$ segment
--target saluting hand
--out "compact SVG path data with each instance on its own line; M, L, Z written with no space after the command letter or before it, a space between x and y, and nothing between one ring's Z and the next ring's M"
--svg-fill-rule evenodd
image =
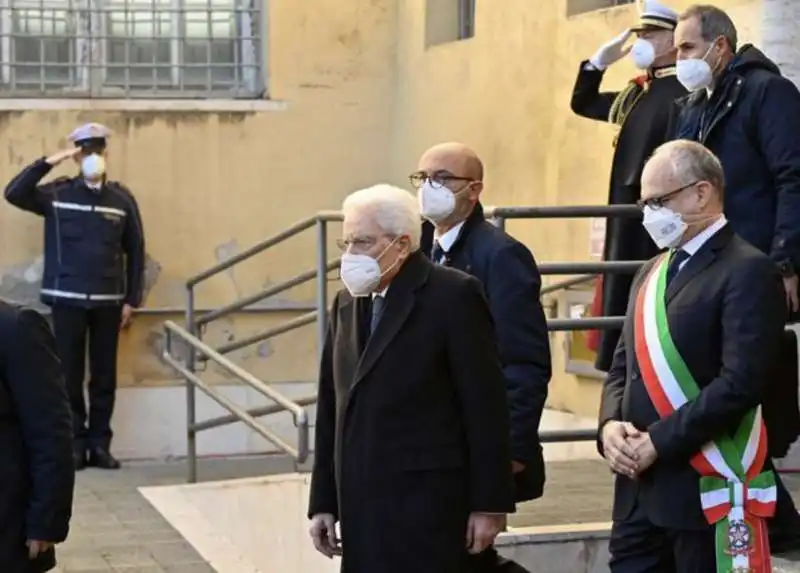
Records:
M52 166L55 166L63 162L64 160L72 158L78 155L81 151L81 147L74 147L72 148L66 149L58 152L46 158L45 161Z
M633 33L629 28L612 40L601 46L595 54L589 61L594 67L600 70L604 70L609 66L620 60L630 52L632 46L623 47Z

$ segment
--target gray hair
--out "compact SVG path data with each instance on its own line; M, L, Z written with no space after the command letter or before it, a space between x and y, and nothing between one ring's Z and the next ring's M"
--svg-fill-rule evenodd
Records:
M379 184L355 192L346 197L342 206L343 217L347 218L357 213L369 213L383 232L394 237L406 235L410 238L412 250L416 250L420 247L421 219L419 205L416 197L406 190L387 184Z
M675 140L659 146L654 152L653 157L664 155L671 165L673 177L683 185L690 185L696 182L705 181L711 184L722 198L724 191L724 172L720 161L709 149L697 142L689 140Z
M686 9L679 17L679 21L684 21L694 17L698 18L700 27L701 35L704 41L708 42L712 42L719 37L725 38L734 53L737 51L738 36L737 31L733 22L726 12L716 6L705 4L695 4Z

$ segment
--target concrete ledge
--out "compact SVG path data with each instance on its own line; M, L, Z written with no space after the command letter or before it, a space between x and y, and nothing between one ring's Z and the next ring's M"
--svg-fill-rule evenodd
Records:
M592 523L548 527L512 528L498 538L496 545L500 553L506 557L514 560L529 569L545 573L608 573L608 541L610 534L611 523ZM773 558L773 573L800 573L800 552Z
M337 573L339 566L338 560L326 560L315 552L308 538L306 512L309 481L308 474L293 473L279 475L185 485L140 488L141 492L178 532L220 573ZM608 573L608 542L611 525L608 521L592 523L513 528L499 536L496 545L501 554L538 573ZM800 573L800 555L774 559L773 573Z
M288 103L284 101L256 99L110 99L98 98L94 99L78 98L28 99L0 98L0 111L98 111L202 112L228 112L232 113L267 112L282 112L288 108Z

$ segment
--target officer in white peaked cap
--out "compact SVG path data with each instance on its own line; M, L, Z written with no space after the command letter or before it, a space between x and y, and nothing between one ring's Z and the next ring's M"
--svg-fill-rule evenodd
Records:
M571 100L571 109L578 115L591 120L611 123L617 130L613 143L613 157L607 202L611 205L635 204L640 197L640 179L644 163L658 146L668 140L668 128L673 101L687 94L676 76L674 34L679 14L655 0L645 0L635 24L599 48L592 57L581 62ZM604 261L649 260L658 250L637 219L608 219L604 248ZM616 274L603 276L597 283L593 313L604 316L620 316L625 314L633 275ZM597 353L595 367L604 372L609 368L620 333L618 329L590 333L589 344ZM601 91L601 84L607 68L627 56L641 72L619 90Z
M128 323L133 309L142 304L144 281L145 255L144 233L138 206L133 194L123 184L108 179L106 173L106 144L111 131L100 123L86 123L75 130L67 137L75 146L34 162L12 179L5 191L7 201L19 208L43 217L45 241L44 272L40 294L42 302L52 307L53 327L72 408L76 469L83 469L87 464L104 469L116 469L121 466L110 451L112 432L110 424L115 400L118 341L120 329ZM73 177L61 177L46 183L40 182L52 169L70 157L80 164L80 175ZM87 342L90 374L88 412L84 397Z
M110 130L104 125L97 123L88 123L78 127L68 136L68 140L74 143L77 148L88 149L104 150L106 146L107 140L111 135Z

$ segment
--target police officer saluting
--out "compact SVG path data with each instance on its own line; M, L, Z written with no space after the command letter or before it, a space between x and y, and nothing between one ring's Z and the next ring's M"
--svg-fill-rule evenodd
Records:
M142 303L145 257L144 234L139 209L131 192L121 184L107 179L105 169L106 146L109 130L103 125L91 122L76 129L69 137L75 147L35 161L15 177L6 188L5 197L13 206L44 217L45 266L41 292L41 302L51 306L57 346L64 372L72 409L76 468L82 469L88 465L106 469L118 469L120 465L110 452L112 433L110 425L115 400L117 355L119 331L128 324L132 310ZM53 168L70 158L80 165L80 176L62 177L43 184L39 183ZM83 389L84 383L87 338L90 368L88 421Z

